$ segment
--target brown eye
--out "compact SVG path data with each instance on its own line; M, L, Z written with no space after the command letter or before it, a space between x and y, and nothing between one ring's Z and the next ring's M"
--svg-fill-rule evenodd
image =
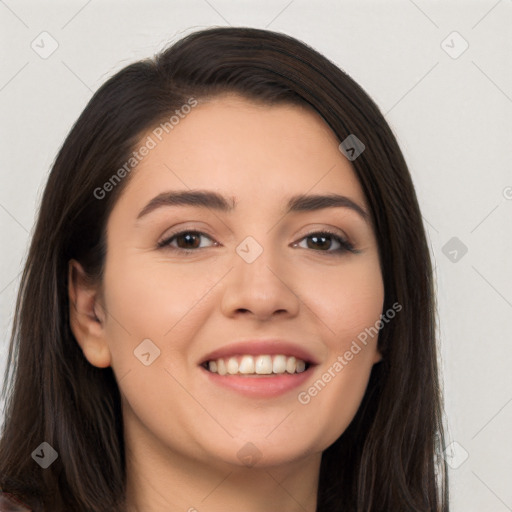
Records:
M356 252L354 246L349 242L337 234L326 231L312 233L301 239L311 242L306 242L307 246L306 248L321 252L337 254L343 253L348 251L352 252ZM334 241L334 246L338 245L338 247L330 251L333 245L333 239Z
M182 251L191 252L200 248L201 237L204 237L210 240L212 239L202 232L188 230L172 234L171 236L158 243L158 247L162 248L167 247L175 250ZM176 245L172 245L174 241L176 241Z

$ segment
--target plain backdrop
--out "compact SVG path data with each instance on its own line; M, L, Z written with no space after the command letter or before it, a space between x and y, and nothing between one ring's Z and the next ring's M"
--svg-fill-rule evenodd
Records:
M455 512L504 512L512 510L512 356L510 326L512 315L512 129L512 0L450 1L404 0L396 1L317 1L295 0L257 1L209 0L179 1L32 1L0 0L0 104L1 112L0 157L0 187L1 264L0 273L0 372L4 370L17 289L40 199L52 162L68 131L96 89L115 72L134 60L149 56L189 32L211 26L251 26L285 32L313 46L352 76L376 101L396 135L412 173L429 238L435 268L438 291L440 355L449 443L451 510Z

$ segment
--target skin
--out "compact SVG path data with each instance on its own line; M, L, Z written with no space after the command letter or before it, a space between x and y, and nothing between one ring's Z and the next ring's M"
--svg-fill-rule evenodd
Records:
M292 105L265 106L231 94L217 97L195 107L138 165L110 215L107 226L107 255L103 282L97 286L87 284L80 264L71 260L69 267L72 329L86 359L96 367L112 366L121 390L127 459L127 497L129 510L218 512L243 508L244 512L315 511L321 453L345 431L361 403L373 364L381 360L376 336L306 405L297 400L298 393L307 389L345 352L360 333L379 320L385 296L374 229L351 209L340 207L283 215L287 197L302 193L337 193L347 196L368 211L364 194L348 159L339 151L337 138L319 115L308 109ZM209 383L197 363L206 354L241 338L281 337L306 347L319 361L305 385L274 398L253 398ZM227 213L192 206L164 206L137 220L137 215L152 198L166 190L211 189L239 202L234 211ZM207 234L196 241L195 252L189 255L156 246L173 231L197 230ZM324 248L307 236L328 228L349 239L360 252L332 253L338 242L329 238ZM249 265L234 250L249 235L263 247L263 253ZM160 349L160 356L146 367L134 355L135 348L148 337ZM257 447L257 463L249 468L236 454L249 442ZM173 248L189 247L175 238Z

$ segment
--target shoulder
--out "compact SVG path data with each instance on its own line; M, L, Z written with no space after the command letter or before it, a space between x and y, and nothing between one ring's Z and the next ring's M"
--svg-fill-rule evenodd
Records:
M16 498L8 493L0 491L0 512L32 512L30 508L29 508Z

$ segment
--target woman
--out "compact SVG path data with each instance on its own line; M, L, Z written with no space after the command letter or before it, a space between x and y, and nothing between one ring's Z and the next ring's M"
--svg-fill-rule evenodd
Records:
M96 92L63 144L48 180L19 293L5 385L10 394L0 446L0 487L35 511L190 510L299 511L448 511L441 394L437 366L434 295L429 250L410 174L393 134L374 102L351 78L312 48L286 35L252 28L213 28L188 35L153 59L135 63L118 72Z

